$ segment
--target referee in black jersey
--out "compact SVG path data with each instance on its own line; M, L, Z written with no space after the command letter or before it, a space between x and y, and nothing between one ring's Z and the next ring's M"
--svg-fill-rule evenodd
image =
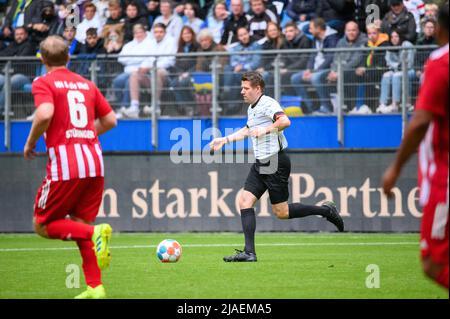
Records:
M290 159L285 150L288 144L282 130L290 126L290 120L284 113L278 102L264 94L265 84L261 75L257 72L248 72L243 75L241 84L243 100L249 104L247 126L228 136L214 139L210 144L211 150L218 151L226 144L245 139L251 136L256 161L251 168L246 181L244 189L239 199L241 218L245 240L245 247L244 251L237 250L235 255L224 257L225 262L256 262L255 239L256 219L254 205L268 189L273 212L280 219L287 219L300 218L312 215L322 216L335 225L340 232L344 231L344 223L338 212L335 204L331 202L326 202L321 206L311 206L298 203L288 204L289 193L288 184L291 167Z

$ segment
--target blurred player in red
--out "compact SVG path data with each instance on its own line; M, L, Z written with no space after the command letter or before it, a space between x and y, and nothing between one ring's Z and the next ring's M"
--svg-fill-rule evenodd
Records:
M449 285L449 95L449 5L447 1L440 9L438 21L437 38L441 48L432 53L425 67L425 73L422 86L420 90L415 112L405 133L404 139L393 164L388 168L383 177L383 187L385 194L390 195L405 163L420 145L419 154L419 173L420 203L423 208L423 216L421 228L421 240L420 245L424 272L432 279L448 289Z
M50 36L41 43L40 48L43 63L46 67L47 74L36 79L32 86L32 92L37 110L32 125L24 150L24 158L31 161L36 155L34 150L39 137L44 134L49 159L47 167L47 175L37 194L34 209L34 225L36 233L46 238L76 241L83 261L83 269L88 289L76 298L105 298L106 294L101 281L101 270L108 267L111 259L109 245L112 229L108 224L92 226L101 205L104 183L104 169L102 153L98 136L116 126L116 117L110 106L99 90L93 83L70 71L65 67L69 61L68 48L63 39L57 36Z

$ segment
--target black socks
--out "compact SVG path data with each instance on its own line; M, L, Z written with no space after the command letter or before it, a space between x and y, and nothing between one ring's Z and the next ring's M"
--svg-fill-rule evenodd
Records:
M289 204L289 219L300 218L313 215L317 215L321 216L326 217L329 215L329 208L320 206L305 205L298 203L291 203L293 204Z
M241 218L243 230L245 238L245 252L255 254L255 239L256 221L256 217L254 208L251 208L247 209L242 209L241 212Z

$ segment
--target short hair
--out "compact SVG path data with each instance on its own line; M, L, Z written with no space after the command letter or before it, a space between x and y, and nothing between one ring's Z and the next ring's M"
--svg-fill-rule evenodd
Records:
M239 33L239 30L244 29L248 32L249 32L249 29L247 25L240 25L242 26L238 26L236 30L236 34Z
M172 1L170 0L161 0L160 3L160 5L164 3L166 3L170 5L170 8L174 9L173 8L174 6Z
M126 4L126 8L128 8L128 6L132 6L136 8L138 11L139 13L139 4L135 1L130 1L130 2Z
M119 7L121 8L120 0L109 0L108 5L110 7L116 8Z
M16 31L20 29L24 30L27 35L28 33L27 27L26 29L25 26L18 26L20 27L16 27L15 30Z
M423 19L422 23L422 27L425 27L426 24L431 23L435 26L437 25L437 22L435 18L433 17L427 17Z
M447 0L445 3L440 6L438 14L438 22L439 26L447 31L449 31L449 3Z
M205 28L200 31L197 36L197 41L199 42L204 38L210 38L212 41L214 38L214 37L210 30L207 28Z
M251 5L255 2L262 2L263 5L266 6L266 4L264 0L250 0L250 5Z
M65 66L69 59L69 49L63 38L57 35L48 36L48 37L40 43L40 47L39 49L43 60L46 65L51 66Z
M263 92L264 92L265 88L265 82L262 75L259 72L253 71L249 72L247 72L243 74L241 81L246 81L250 82L250 85L254 88L258 86L260 87Z
M97 10L96 5L91 2L86 2L83 7L85 11L88 8L93 8L95 13Z
M136 23L133 27L133 33L136 32L137 29L139 29L145 32L146 31L147 31L145 26L144 25L140 23Z
M156 23L153 25L153 29L160 28L164 30L165 31L166 31L166 27L167 28L165 24L163 23Z
M371 23L366 26L366 30L373 29L377 30L378 32L380 31L380 27L376 24L375 23Z
M285 29L289 28L290 27L294 28L298 30L299 30L298 26L296 22L290 21L292 22L287 23L284 28Z
M327 29L327 25L324 19L322 18L314 18L311 22L316 28L320 28L321 30L325 30Z
M95 36L99 35L97 33L97 28L90 27L92 28L88 28L86 31L86 36Z

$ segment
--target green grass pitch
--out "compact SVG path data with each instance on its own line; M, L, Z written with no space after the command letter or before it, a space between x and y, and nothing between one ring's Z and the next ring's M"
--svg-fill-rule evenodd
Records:
M258 263L223 263L222 256L234 253L234 248L242 248L243 235L234 233L152 233L124 234L114 233L111 245L113 260L110 268L103 272L103 280L109 298L174 298L178 299L205 298L268 298L272 299L335 298L448 298L448 293L423 276L419 261L418 234L370 234L348 233L343 234L321 233L257 233L256 239ZM74 283L73 265L81 266L81 259L74 243L42 239L33 234L0 234L0 298L71 298L84 290L85 286L82 272L80 278L80 288L67 288L66 283ZM166 238L178 239L183 248L183 255L178 263L164 264L157 259L155 252L157 243ZM367 265L378 265L380 288L366 288L367 277L375 274L368 271Z

